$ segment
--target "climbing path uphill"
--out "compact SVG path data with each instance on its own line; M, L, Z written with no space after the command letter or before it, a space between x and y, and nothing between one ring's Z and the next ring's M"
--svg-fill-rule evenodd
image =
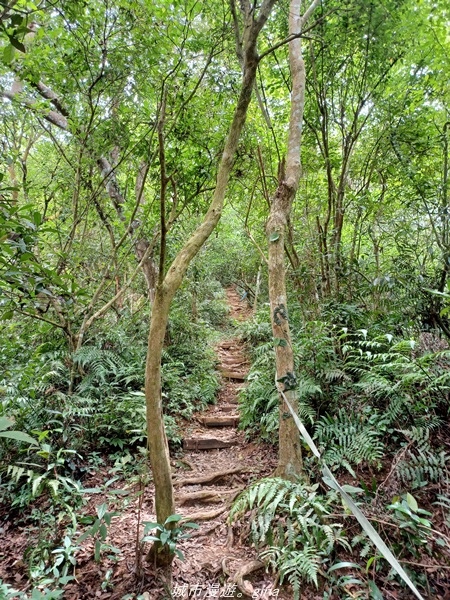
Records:
M196 522L200 527L189 540L183 542L180 547L186 557L186 561L174 563L174 590L184 589L186 599L192 590L202 589L206 594L212 586L234 586L237 595L227 597L251 597L254 592L272 589L272 584L261 563L256 560L255 550L245 545L233 532L227 521L231 503L252 481L271 474L276 466L276 458L271 448L246 441L244 433L238 430L239 421L238 398L239 391L245 386L249 363L243 342L237 338L222 340L216 348L222 381L217 403L198 415L186 430L183 441L184 458L176 464L174 480L177 512L188 521ZM251 310L234 289L230 288L226 290L232 320L242 320L251 317ZM252 581L244 579L250 575Z
M220 342L216 348L222 384L217 403L195 417L184 428L184 453L171 458L175 495L176 511L185 521L198 523L199 529L192 530L192 537L178 541L177 547L184 555L183 562L177 557L173 563L171 596L167 591L169 586L164 573L157 575L152 564L142 559L142 569L136 578L136 546L130 540L143 535L144 523L156 521L153 485L147 486L142 494L125 499L126 506L112 520L108 532L108 544L121 550L119 560L105 556L101 565L93 562L93 542L86 540L77 556L77 578L66 586L64 600L119 600L140 597L146 600L184 600L210 598L257 598L261 600L291 600L292 596L283 589L277 590L271 578L257 559L257 551L248 544L250 521L232 528L227 521L231 505L235 497L255 480L272 474L277 464L275 449L267 444L248 441L238 428L240 419L238 401L239 390L246 385L246 376L249 366L245 345L236 336ZM226 291L232 320L237 321L251 317L251 310L232 288ZM93 496L89 511L94 514L98 505L105 501L111 507L111 498ZM104 587L105 573L110 573L114 585ZM23 535L23 548L29 543Z
M236 429L239 424L239 414L237 405L239 392L245 384L245 379L247 375L249 364L242 342L237 338L229 340L224 340L217 345L216 349L219 362L218 370L222 376L223 384L219 394L217 404L197 417L197 426L193 427L191 436L184 439L183 444L184 450L211 450L230 447L238 444L243 441L242 434L237 434ZM232 289L227 289L227 296L232 318L242 320L252 312L245 306L245 302L241 302L237 293Z
M192 426L183 441L184 451L216 450L229 448L244 443L243 435L235 430L239 424L238 399L238 394L244 385L249 366L248 360L242 343L239 339L235 338L221 341L216 348L219 364L218 368L222 376L223 384L219 393L217 405L211 407L196 418L196 424ZM228 288L227 293L227 298L230 308L231 317L235 319L245 319L251 312L245 302L241 301L235 290ZM229 453L225 453L227 462L232 458Z

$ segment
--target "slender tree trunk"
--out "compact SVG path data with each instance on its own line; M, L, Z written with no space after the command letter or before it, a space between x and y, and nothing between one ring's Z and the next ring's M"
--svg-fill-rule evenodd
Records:
M152 314L149 335L145 374L145 392L147 400L147 426L148 445L155 489L155 500L158 522L163 523L170 514L174 514L175 510L168 444L164 426L161 389L161 357L164 341L170 305L170 298L164 285L158 285L153 301ZM149 558L161 565L169 565L172 559L166 548L159 548L157 546L152 548L153 553Z
M161 393L161 357L171 301L182 282L190 263L215 228L221 216L225 195L240 135L244 125L254 86L259 58L256 50L257 38L277 0L265 0L257 17L248 2L243 2L245 27L242 42L243 64L243 77L238 101L219 165L215 189L211 203L203 221L190 237L173 261L164 278L161 277L164 264L160 268L160 281L158 285L152 309L146 365L146 383L147 429L150 458L155 486L155 504L157 521L162 524L175 510L168 446L164 429ZM173 557L164 552L157 552L153 549L150 554L157 564L167 564Z
M285 235L293 201L298 188L301 168L300 157L301 140L305 93L305 66L302 54L301 39L297 38L289 43L289 58L292 81L291 104L286 171L280 173L278 187L272 200L270 213L266 228L269 250L269 293L272 328L275 344L277 381L294 409L297 407L296 382L294 370L294 358L288 316L286 286L285 257ZM289 410L280 393L279 452L277 475L287 478L294 478L302 473L302 457L299 433ZM301 0L291 0L289 15L289 33L296 36L300 33L303 25L319 3L319 0L314 0L302 19L301 14Z
M255 292L253 304L253 311L256 312L258 304L258 300L259 296L261 281L261 270L262 272L263 261L261 261L258 269L256 281Z

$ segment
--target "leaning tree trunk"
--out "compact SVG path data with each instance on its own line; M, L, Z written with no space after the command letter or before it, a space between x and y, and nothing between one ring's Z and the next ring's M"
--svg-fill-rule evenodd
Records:
M182 282L190 263L212 232L220 219L226 190L241 132L244 125L253 90L258 64L258 58L256 47L258 36L277 0L265 0L256 19L249 3L244 2L245 14L245 29L242 42L244 59L243 66L243 78L240 93L219 166L214 194L211 203L202 223L197 228L173 261L165 276L161 274L152 309L146 365L145 389L147 412L147 430L150 459L155 487L155 509L158 523L163 523L175 510L168 446L164 428L161 391L161 356L171 301ZM158 542L150 553L150 557L161 566L169 564L173 557Z
M285 172L281 168L278 187L272 200L270 213L266 228L269 251L268 271L269 275L269 290L272 330L275 342L276 364L276 376L280 391L279 447L278 476L293 479L302 472L302 457L299 433L283 397L283 393L293 408L297 409L296 382L294 370L294 357L287 310L285 259L285 233L294 198L298 188L301 167L300 160L301 139L305 92L305 67L302 55L301 39L299 37L289 42L289 58L292 81L290 120L288 138L288 147ZM319 0L314 0L302 18L300 14L301 8L301 0L290 0L289 29L290 35L299 35L303 25L319 3Z

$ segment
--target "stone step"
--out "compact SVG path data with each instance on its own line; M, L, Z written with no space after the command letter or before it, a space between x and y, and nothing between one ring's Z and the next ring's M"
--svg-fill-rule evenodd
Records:
M248 368L249 365L248 365L247 361L243 360L235 359L224 359L221 363L221 367L224 368L236 370L242 370L242 368Z
M228 415L226 416L206 416L198 418L198 421L202 423L205 427L237 427L239 420L239 415Z
M230 402L235 404L220 406L219 409L220 412L231 412L236 410L236 405L235 398L234 398L227 400Z
M236 397L232 398L228 398L227 400L230 404L237 405L238 403L238 398Z
M247 374L242 372L234 371L220 366L218 369L222 376L222 377L232 379L243 381L245 381Z
M187 438L183 440L183 446L184 450L201 450L220 449L232 447L232 446L237 444L237 441L226 441L214 438Z

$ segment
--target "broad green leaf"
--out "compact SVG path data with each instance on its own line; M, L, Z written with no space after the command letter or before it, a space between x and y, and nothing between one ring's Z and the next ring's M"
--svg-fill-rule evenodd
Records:
M165 520L164 524L167 524L173 522L177 522L181 520L183 518L182 515L173 514L175 515L171 515Z
M14 312L12 311L6 311L1 315L0 319L3 320L9 320L14 316Z
M94 558L96 562L99 562L100 561L101 553L101 542L100 540L96 540L95 544L94 553Z
M368 584L370 591L370 595L372 600L384 600L382 594L380 590L373 580L368 580Z
M77 543L81 543L89 537L90 537L91 533L91 532L90 528L88 531L86 531L78 538Z
M22 441L27 443L31 445L37 446L38 444L36 440L27 434L23 432L19 431L0 431L0 437L4 437L18 441Z
M15 49L13 45L9 44L4 48L3 53L3 62L8 65L14 60L15 53Z
M336 570L344 568L355 568L359 570L361 569L361 566L356 563L350 562L340 562L338 563L333 565L329 568L327 572L329 573L335 570Z
M59 485L59 481L55 479L49 479L51 480L47 480L47 486L53 490L53 495L56 496L58 492Z
M40 486L44 478L44 475L41 475L33 480L32 487L32 495L35 496L36 496Z
M14 420L10 418L4 417L0 417L0 431L6 430L14 424Z
M380 555L372 555L368 560L366 566L366 573L368 573L371 566L374 561L383 557Z
M166 544L169 538L169 533L165 531L162 531L159 538L162 545Z
M183 524L182 527L186 528L199 529L199 525L195 523L188 522Z
M101 520L100 519L96 519L96 520L90 531L90 535L92 535L92 536L96 534L100 528L101 524Z
M184 555L182 551L178 549L175 549L174 552L178 558L182 561L186 560L185 559Z
M364 491L362 488L353 486L348 484L345 484L341 486L343 490L349 493L363 493Z
M146 533L156 528L159 528L160 530L161 526L156 522L143 522L144 526L145 524L144 533Z
M409 506L413 512L417 512L418 508L418 504L414 497L408 492L406 495L406 499Z
M107 510L107 504L105 503L103 503L97 507L96 510L98 518L101 519L103 518Z
M10 39L11 45L18 50L23 53L27 52L26 51L24 44L22 43L16 38L12 36Z

